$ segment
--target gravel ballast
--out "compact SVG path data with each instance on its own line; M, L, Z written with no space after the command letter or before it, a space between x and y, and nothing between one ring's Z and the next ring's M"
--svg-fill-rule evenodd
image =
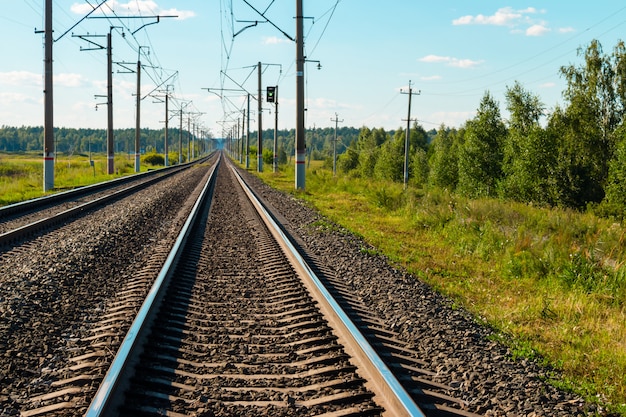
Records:
M249 173L246 178L267 203L286 219L288 232L295 235L320 262L326 265L353 287L366 305L374 310L395 331L418 352L436 374L437 381L456 388L454 395L465 400L470 411L487 416L581 416L610 415L598 405L586 403L578 396L558 389L546 382L559 376L555 371L548 369L529 359L513 360L511 350L495 340L501 338L491 329L478 321L469 313L435 291L416 277L393 265L372 247L292 196L273 189Z

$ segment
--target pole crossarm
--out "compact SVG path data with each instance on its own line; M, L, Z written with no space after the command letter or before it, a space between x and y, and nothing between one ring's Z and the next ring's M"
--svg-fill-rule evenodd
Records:
M259 21L236 21L239 23L252 23L244 27L235 33L233 35L233 39L238 35L247 29L250 28L254 27L258 25ZM261 22L264 23L266 22Z
M221 99L225 98L224 97L223 95L216 93L219 92L223 92L227 91L234 92L243 92L247 93L247 91L243 89L236 89L218 88L203 88L201 89L206 90L210 93L214 93L216 95Z
M239 83L236 81L231 77L224 71L222 69L221 74L223 74L224 75L234 83L244 92L248 94L253 95ZM253 96L252 98L254 98Z
M81 35L76 35L72 34L71 36L73 37L77 37L93 45L95 45L95 47L89 48L80 47L80 51L86 51L99 50L106 49L106 46L101 45L96 42L89 39L90 38L99 38L106 37L106 35L97 35L93 34Z
M264 18L266 22L270 24L279 31L286 37L290 40L294 42L297 41L271 21L265 16L265 12L267 12L267 8L264 12L261 12L251 5L247 0L243 0L246 4L258 14Z
M178 75L178 71L173 72L168 78L163 81L152 90L148 93L142 97L142 100L151 95L152 95L153 92L158 90L158 89L169 81L169 80Z
M401 89L399 93L404 94L416 96L421 94L421 90L416 91L418 92L413 92L412 89L412 85L413 85L411 81L409 81L409 90L410 91L406 92Z
M71 27L65 31L65 32L56 39L53 41L55 42L59 41L62 38L68 33L81 23L81 22L90 17L90 15L96 11L108 1L109 0L104 0L94 7L92 6L94 8L76 23Z
M156 15L158 16L151 16L148 18L154 18L157 20L154 22L146 23L131 33L133 35L145 27L151 25L159 23L161 18L177 18L180 16L176 15L168 15L162 16ZM142 16L136 16L138 17L133 16L133 18L146 18Z
M127 71L119 71L118 69L118 73L124 74L131 73L136 73L136 69L132 69L126 66L129 65L137 65L137 63L135 62L131 63L127 62L114 62L114 64L118 65Z
M280 69L279 73L282 74L282 64L272 63L261 63L262 68L263 67L276 66L280 67ZM250 68L258 68L258 64L255 64L255 65L240 67L245 69ZM263 69L263 74L265 71L265 69Z

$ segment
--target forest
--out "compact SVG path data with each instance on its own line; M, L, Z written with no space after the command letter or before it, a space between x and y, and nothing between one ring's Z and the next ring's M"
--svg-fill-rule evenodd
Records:
M457 129L440 126L432 140L420 125L414 125L410 133L409 183L417 187L438 187L472 198L493 197L529 203L540 206L591 209L598 214L623 218L626 206L626 47L621 40L609 54L604 52L599 42L593 41L585 48L579 48L578 55L583 59L581 64L560 67L560 72L568 84L563 94L565 104L548 112L539 96L527 91L518 81L506 88L505 105L509 113L508 121L503 118L499 103L488 91L478 105L476 116ZM379 129L362 128L356 141L352 142L338 160L339 172L357 176L403 181L404 148L405 134L401 129L391 134Z
M55 152L64 154L96 152L106 153L106 139L107 133L105 129L68 128L54 128ZM43 139L44 131L43 127L30 127L24 126L20 127L0 126L0 151L9 152L20 152L41 151L43 147ZM163 153L165 140L165 129L156 130L150 129L141 129L141 147L143 152L159 152ZM135 128L127 129L114 129L115 152L129 153L134 152ZM178 144L180 133L179 129L175 128L167 130L170 146ZM188 132L183 131L183 139L186 143Z
M439 187L471 198L494 197L540 205L592 210L599 214L623 218L626 205L626 119L626 48L622 40L607 54L597 40L579 49L580 64L560 67L560 73L568 84L563 94L564 104L548 110L539 96L527 90L518 81L507 87L504 97L508 120L502 116L499 103L487 90L478 105L476 116L457 129L443 125L428 132L416 122L410 130L409 169L409 184L415 187ZM326 166L332 167L333 144L336 133L337 168L340 174L403 182L406 131L401 128L392 131L366 127L342 127L335 132L334 128L307 129L307 155L309 159L325 160ZM106 130L57 128L55 132L55 146L58 153L105 152ZM15 127L1 126L0 131L0 151L17 152L42 150L43 127ZM165 131L144 129L141 133L142 152L163 152ZM295 130L279 130L278 135L280 161L286 164L294 153ZM134 152L134 129L115 130L115 152ZM273 144L273 130L263 130L264 159L271 164ZM179 134L178 129L170 129L168 134L176 151ZM256 132L250 132L250 152L256 154ZM186 143L189 133L184 131L182 140Z

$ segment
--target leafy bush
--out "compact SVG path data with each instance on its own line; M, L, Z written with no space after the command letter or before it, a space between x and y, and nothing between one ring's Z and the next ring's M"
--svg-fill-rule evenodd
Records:
M263 151L263 156L262 156L264 164L265 164L269 167L272 167L273 163L273 149L264 148Z
M164 166L165 164L164 156L160 154L154 153L150 153L152 154L147 154L142 157L142 162L143 164L147 164L155 166Z

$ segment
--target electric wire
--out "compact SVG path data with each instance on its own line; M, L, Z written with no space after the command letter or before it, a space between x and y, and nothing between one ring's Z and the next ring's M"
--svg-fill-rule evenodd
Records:
M42 12L40 7L39 2L33 1L26 1L26 3L28 6L30 8L39 16L43 19L44 19L44 16ZM36 3L36 7L35 5Z
M324 36L325 33L333 17L337 7L341 1L342 0L337 0L334 5L333 7L332 7L326 12L322 15L321 15L319 19L322 19L326 14L330 13L330 15L320 35L312 49L311 48L310 54L313 55L317 47ZM313 26L313 24L311 28L312 30Z
M232 56L234 41L234 36L230 36L231 44L227 48L226 31L226 26L230 22L231 31L230 35L234 34L235 13L232 0L228 2L220 1L221 27L222 55L221 74L222 72L220 88L224 89L228 72L233 70L229 66ZM324 36L327 29L337 7L341 0L336 0L333 6L321 15L320 19L329 16L321 33L314 46L317 47ZM279 28L266 17L266 14L271 8L276 3L272 0L263 11L259 11L247 1L242 0L252 9L279 30L279 31L292 40L294 40ZM276 85L280 86L284 80L295 75L292 71L296 61L292 59L286 71L280 71L276 80ZM224 114L232 110L231 106L235 103L227 103L226 100L222 100L222 107ZM235 83L241 86L245 85L254 72L254 67L241 83ZM305 95L308 104L308 78L305 77ZM308 37L312 30L312 25L303 41ZM266 65L262 72L264 75L269 65Z
M520 66L526 63L533 62L538 58L546 54L558 49L576 39L591 31L595 28L603 24L610 19L625 11L626 6L624 6L581 31L554 45L515 63L479 76L447 81L447 85L460 83L464 84L484 78L491 78L495 75L500 73ZM576 51L579 47L567 49L568 50L557 56L553 56L548 61L535 66L522 72L508 77L504 80L494 83L491 82L486 86L474 88L470 90L465 90L457 94L444 94L447 95L467 95L468 92L488 89L488 86L501 84L507 81L513 80L520 76L541 68L546 66ZM600 37L605 35L626 23L626 21L623 21L598 35Z
M154 84L154 88L151 93L170 79L178 75L175 71L164 69L161 64L150 36L149 31L143 31L143 35L148 45L143 45L137 37L130 26L125 21L125 16L119 15L107 5L107 7L114 16L112 17L103 12L103 14L111 26L111 28L116 27L117 21L122 28L124 35L128 34L131 36L123 36L124 41L140 60L143 60L149 65L143 64L142 67L148 69L143 72ZM141 17L140 21L145 23L144 13L142 8L138 1L135 1L137 14ZM180 83L180 78L177 76L173 82L177 82L178 86L178 92L182 94L182 87ZM154 9L148 7L148 10L154 15L158 15ZM87 0L85 1L93 8L94 6ZM176 101L176 97L171 95L172 98ZM149 53L144 49L149 48ZM113 19L117 20L114 23Z

